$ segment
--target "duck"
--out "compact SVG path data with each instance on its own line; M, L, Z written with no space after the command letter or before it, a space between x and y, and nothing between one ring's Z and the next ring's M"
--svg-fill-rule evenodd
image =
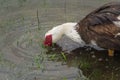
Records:
M52 29L45 33L44 44L46 46L52 46L52 44L57 42L59 40L65 35L70 39L76 42L82 46L80 47L88 46L92 47L97 50L107 50L109 56L114 56L114 51L116 50L120 50L120 2L113 2L105 4L98 8L94 10L84 17L84 18L77 22L70 22L64 23L55 27L52 28Z

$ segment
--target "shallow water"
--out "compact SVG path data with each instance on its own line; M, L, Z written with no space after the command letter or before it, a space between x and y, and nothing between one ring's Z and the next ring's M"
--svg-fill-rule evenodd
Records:
M102 1L94 0L58 0L5 0L1 0L0 3L0 80L84 80L88 79L93 80L119 80L120 76L120 67L119 60L120 62L119 56L120 58L119 52L117 52L115 57L108 57L106 51L99 51L91 50L88 48L77 49L73 51L68 53L65 49L67 47L63 45L65 44L60 45L65 47L64 50L57 46L55 46L52 48L46 48L42 45L45 32L52 28L54 26L67 22L76 22L83 18L83 17L91 11L107 2L110 2L110 0L100 0ZM38 10L39 20L39 27L38 24L37 12ZM70 48L67 49L71 49L71 46Z

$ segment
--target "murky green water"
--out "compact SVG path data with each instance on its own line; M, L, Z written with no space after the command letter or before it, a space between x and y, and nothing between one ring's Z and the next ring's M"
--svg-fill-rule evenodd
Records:
M84 80L88 79L93 80L119 80L120 76L120 58L119 60L120 55L118 54L117 53L115 57L108 57L106 51L99 51L84 49L77 49L69 53L63 52L62 49L57 46L54 47L49 49L43 47L42 45L43 39L45 32L52 28L54 26L67 22L76 22L83 18L83 17L91 11L107 2L114 1L120 1L118 0L0 0L0 80ZM38 10L39 22L39 27L38 24L37 12Z

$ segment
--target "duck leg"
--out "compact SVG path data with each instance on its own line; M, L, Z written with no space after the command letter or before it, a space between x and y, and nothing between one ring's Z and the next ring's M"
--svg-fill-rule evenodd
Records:
M114 56L114 50L112 49L108 49L108 55L110 56Z

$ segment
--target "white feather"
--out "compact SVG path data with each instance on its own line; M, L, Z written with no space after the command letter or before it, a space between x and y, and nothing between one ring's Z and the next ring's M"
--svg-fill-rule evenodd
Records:
M115 36L115 38L118 36L120 36L120 33L117 33Z
M75 31L76 25L78 23L73 23L69 22L71 23L65 23L61 25L59 25L48 31L45 35L45 36L51 34L53 38L53 43L55 43L61 38L62 38L63 35L65 35L71 39L72 40L78 43L82 46L86 45L85 44L85 43L81 38L81 37L76 30Z
M120 27L120 21L113 21L114 24L118 27Z
M120 20L120 16L118 16L117 19Z
M114 24L118 27L120 27L120 21L113 21ZM118 16L117 19L120 20L120 16Z
M52 39L53 41L51 42L55 43L61 38L64 33L64 31L63 24L61 25L57 25L59 26L54 27L45 34L45 38L47 35L52 35Z
M80 44L82 48L84 45L85 47L85 43L82 39L80 35L79 33L78 35L78 32L76 30L77 25L76 24L73 26L68 25L70 26L65 28L67 29L66 30L65 35L67 36L72 40Z

